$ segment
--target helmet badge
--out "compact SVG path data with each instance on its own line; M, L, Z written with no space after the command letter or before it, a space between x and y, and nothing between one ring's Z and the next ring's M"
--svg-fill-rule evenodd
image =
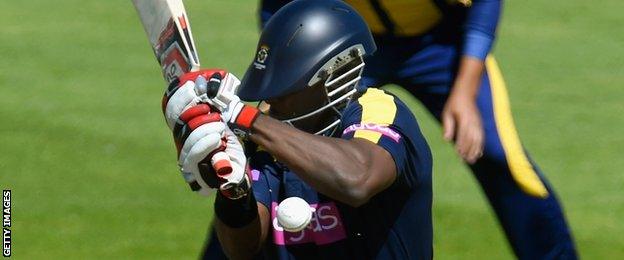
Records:
M256 56L256 60L254 63L255 68L258 69L263 69L267 66L264 64L268 56L269 52L269 47L268 47L265 45L260 46L260 47Z

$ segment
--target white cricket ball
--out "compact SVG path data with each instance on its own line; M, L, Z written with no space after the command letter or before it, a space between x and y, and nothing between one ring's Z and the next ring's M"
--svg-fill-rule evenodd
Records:
M285 231L292 232L297 232L303 230L310 223L314 209L304 200L298 197L289 197L281 202L278 206L277 211L277 218L278 222L282 227Z

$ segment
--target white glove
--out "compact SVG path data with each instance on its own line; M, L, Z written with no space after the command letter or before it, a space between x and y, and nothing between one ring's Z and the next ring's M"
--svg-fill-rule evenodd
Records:
M219 188L223 195L231 199L238 199L248 194L251 186L249 169L247 166L247 161L242 144L233 131L226 127L225 133L227 145L224 153L228 156L232 169L231 173L227 175L218 177L223 179Z
M246 157L244 153L242 145L232 131L231 132L223 122L219 121L205 124L192 131L181 150L179 158L179 163L182 172L187 182L191 182L196 181L202 189L200 190L203 195L209 195L204 192L212 188L217 188L228 198L235 199L245 195L249 189L249 180L246 174ZM225 174L219 174L211 168L218 160L229 160L231 167L231 171ZM225 146L224 153L215 154L216 151L220 151ZM206 158L212 158L208 162Z
M168 90L166 91L162 102L163 106L163 110L167 124L172 131L175 125L179 120L182 113L191 107L203 103L207 103L208 99L206 93L206 81L212 77L219 78L223 75L230 74L223 70L215 69L207 69L185 74L181 76L177 84L170 86ZM201 88L197 86L196 82L200 82Z
M200 80L196 81L197 86L196 88L198 93L202 98L221 112L222 118L227 123L238 133L238 129L245 131L249 130L254 121L260 113L260 111L254 107L245 105L235 93L240 85L240 80L231 73L225 72L225 78L220 74L215 74L206 81Z
M178 84L171 86L165 94L163 101L163 110L167 124L172 131L178 152L178 161L183 177L193 190L205 195L210 195L210 188L220 188L226 196L231 195L236 197L236 192L232 191L234 184L239 184L243 182L248 185L240 175L244 175L245 158L242 148L238 140L228 140L226 133L226 126L221 117L219 112L205 103L207 99L204 86L204 92L198 91L196 81L206 87L206 78L210 78L216 75L227 75L224 70L202 70L183 75ZM226 154L229 149L234 156ZM232 143L233 147L227 148L228 143ZM216 171L212 168L220 169Z

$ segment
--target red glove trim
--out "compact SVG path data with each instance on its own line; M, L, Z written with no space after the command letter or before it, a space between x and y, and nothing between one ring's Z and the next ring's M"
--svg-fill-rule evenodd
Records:
M217 122L221 120L220 114L216 113L209 113L211 114L206 114L195 117L188 122L188 126L193 130L194 130L200 126L209 123L213 122Z
M259 116L260 112L257 108L246 105L244 105L240 112L235 121L235 124L244 128L249 129L250 129L253 123L256 119Z
M207 104L199 104L188 109L181 114L179 118L184 122L188 122L195 117L205 114L209 114L211 111L210 106Z

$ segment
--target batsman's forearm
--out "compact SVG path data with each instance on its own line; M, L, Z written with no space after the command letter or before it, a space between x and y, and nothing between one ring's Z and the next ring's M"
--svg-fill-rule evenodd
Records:
M270 222L269 220L268 211L262 204L257 203L258 216L249 223L241 227L232 227L226 224L217 215L215 222L215 229L221 245L228 259L252 259L260 250L267 236Z
M370 156L365 149L359 149L352 141L336 138L331 138L309 134L267 116L261 115L254 123L252 130L251 140L261 146L271 154L279 161L285 164L307 183L323 194L350 205L357 206L368 200L372 190L369 175L371 174L368 156Z

